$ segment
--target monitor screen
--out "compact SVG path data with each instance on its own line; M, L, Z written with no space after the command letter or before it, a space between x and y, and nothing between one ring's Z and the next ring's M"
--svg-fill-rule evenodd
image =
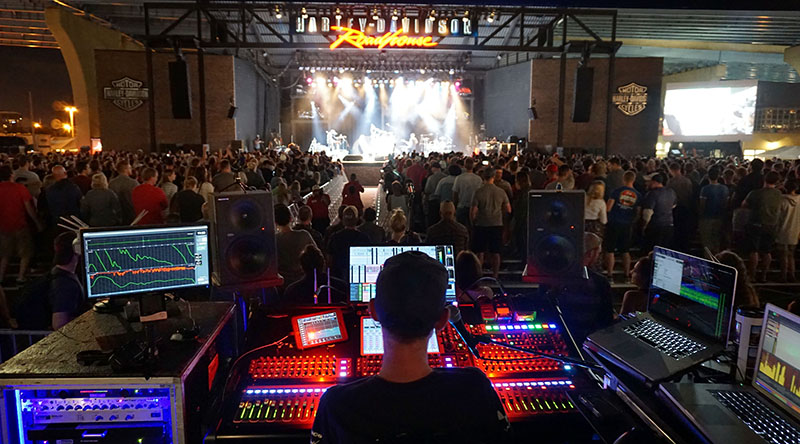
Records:
M350 302L367 302L375 297L375 292L377 277L387 259L395 255L408 251L420 251L441 262L448 271L448 286L446 292L447 303L455 301L455 260L452 245L424 246L376 246L350 247L349 277L350 287Z
M662 136L667 140L683 141L722 140L738 140L753 134L754 128L757 93L758 85L757 81L721 81L717 82L687 83L668 83L665 96L663 126Z
M136 293L171 290L210 285L208 234L207 225L189 225L182 226L147 228L127 227L123 229L89 230L81 232L85 264L85 282L89 298L99 298Z
M701 335L721 342L728 340L737 275L735 268L693 256L655 246L653 260L653 271L649 294L649 302L648 311L668 319L670 323L675 324Z
M382 335L380 323L369 317L361 317L361 355L382 355L384 352ZM440 350L436 333L434 332L429 339L427 346L427 353L440 353Z
M295 317L292 319L292 323L298 349L306 349L312 347L320 346L342 341L347 340L347 334L342 315L340 311L336 310Z
M755 388L780 405L784 406L788 413L800 419L800 317L778 308L770 304L766 305L757 370L753 383Z

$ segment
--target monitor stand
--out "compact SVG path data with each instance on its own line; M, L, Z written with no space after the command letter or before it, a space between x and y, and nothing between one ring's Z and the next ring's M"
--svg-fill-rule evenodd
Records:
M98 302L93 305L92 310L97 313L104 314L111 314L123 312L127 301L119 298L109 298Z

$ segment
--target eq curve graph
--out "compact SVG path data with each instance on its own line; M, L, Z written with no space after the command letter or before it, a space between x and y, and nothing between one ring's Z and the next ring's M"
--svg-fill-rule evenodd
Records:
M95 297L111 296L117 294L146 291L202 284L197 282L196 269L203 261L203 255L198 253L197 238L193 232L172 232L133 234L123 234L119 236L88 239L86 243L87 279L91 295Z

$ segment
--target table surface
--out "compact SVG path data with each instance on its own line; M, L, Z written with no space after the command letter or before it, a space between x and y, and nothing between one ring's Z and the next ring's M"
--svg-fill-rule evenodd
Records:
M199 328L199 335L196 340L183 342L171 341L170 336L180 328L188 328L192 326L187 303L179 302L180 315L152 323L158 356L146 375L140 370L114 372L110 365L97 365L85 366L77 362L76 356L78 352L86 350L99 350L108 351L137 339L144 341L145 334L141 323L128 323L121 314L99 314L90 310L66 325L0 365L0 379L34 378L131 377L180 377L188 367L219 324L234 314L234 304L227 302L191 302L191 313Z

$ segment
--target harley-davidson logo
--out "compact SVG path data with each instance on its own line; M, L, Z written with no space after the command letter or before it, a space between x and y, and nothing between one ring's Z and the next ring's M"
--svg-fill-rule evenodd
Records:
M122 110L130 112L140 107L149 96L149 88L142 88L143 82L132 79L126 76L118 80L111 82L112 87L104 87L103 92L104 99L109 100Z
M629 116L633 116L643 111L647 105L647 87L632 82L628 84L617 88L618 92L612 95L612 101L622 113Z

